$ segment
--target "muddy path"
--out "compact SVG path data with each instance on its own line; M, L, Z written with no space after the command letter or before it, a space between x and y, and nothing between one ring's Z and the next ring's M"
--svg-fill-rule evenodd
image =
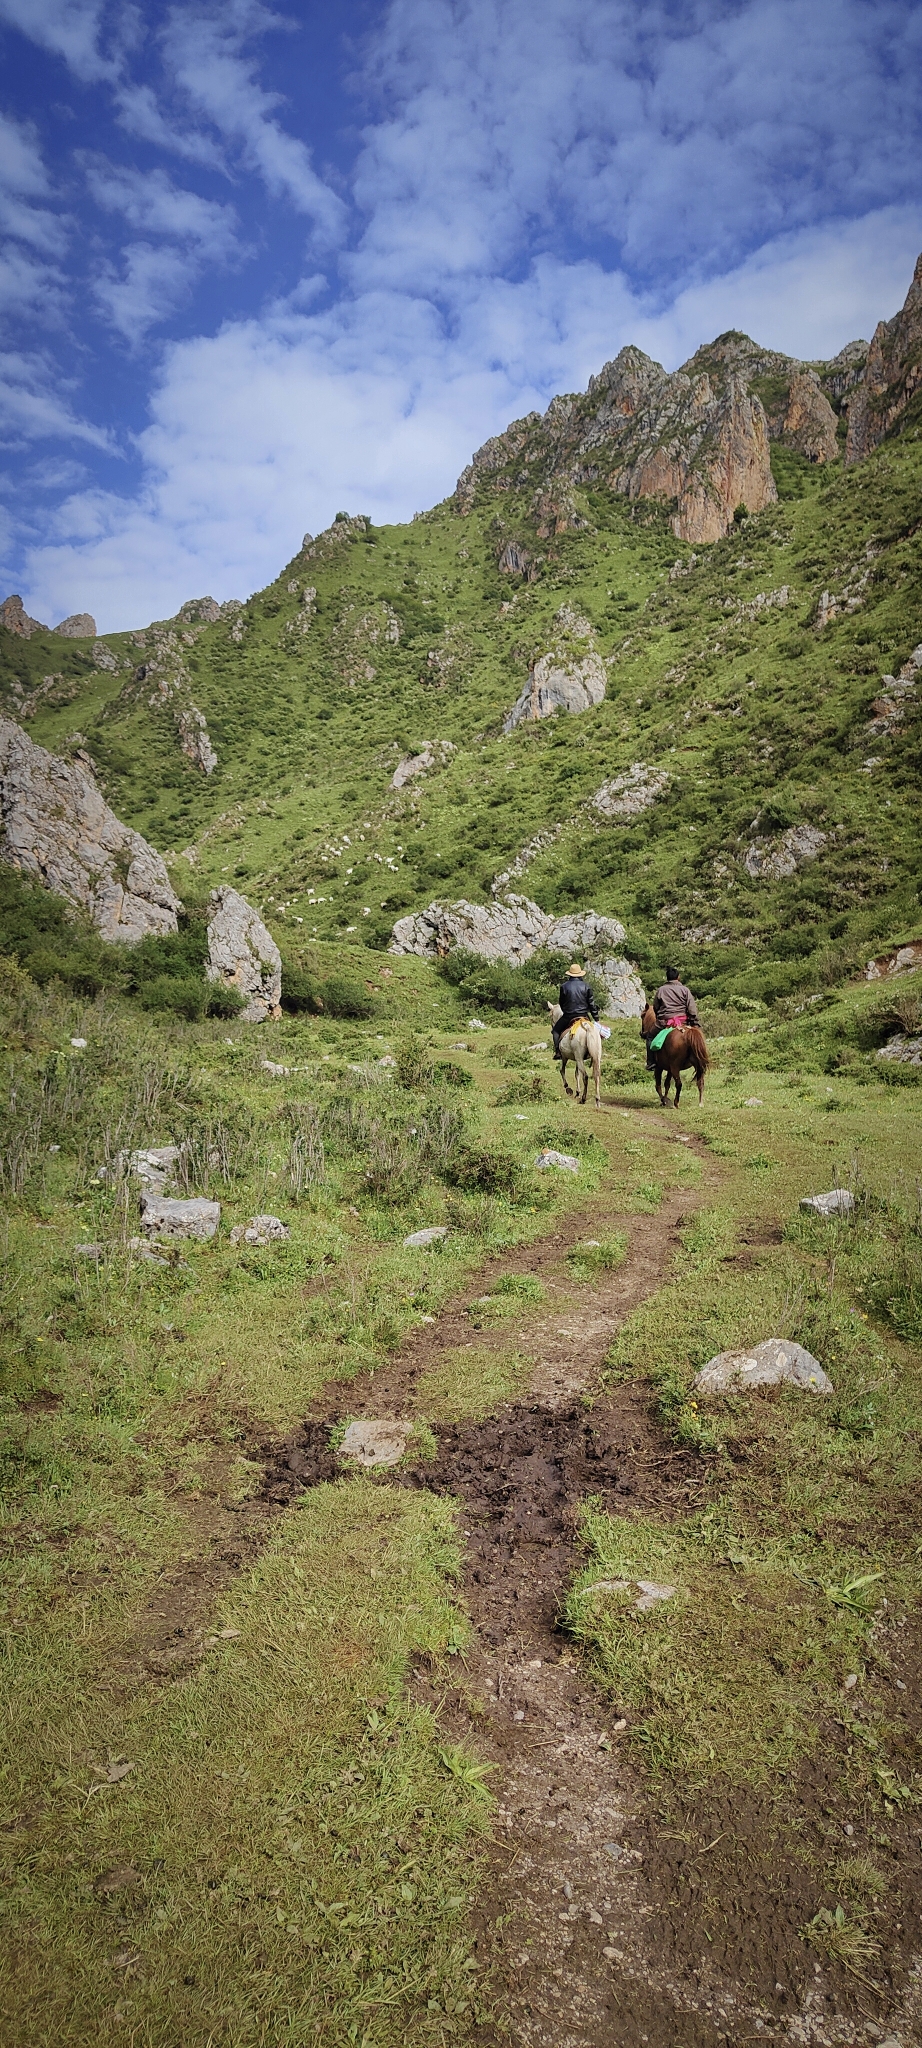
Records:
M410 1680L414 1695L432 1707L449 1737L463 1741L490 1764L495 1823L487 1877L476 1908L478 1941L510 2048L698 2048L757 2041L847 2048L863 2042L906 2048L921 2039L922 1983L911 1978L908 1992L863 1987L819 1965L798 1934L814 1903L806 1862L791 1855L777 1811L735 1793L663 1821L628 1747L631 1730L598 1689L561 1623L561 1603L577 1567L580 1505L593 1496L613 1515L684 1516L703 1498L709 1481L701 1461L665 1442L645 1388L604 1388L602 1369L613 1339L632 1309L662 1286L680 1248L680 1231L716 1176L711 1160L701 1189L671 1193L654 1217L601 1216L599 1205L569 1213L550 1237L487 1264L435 1325L414 1332L388 1365L347 1385L327 1385L314 1413L277 1453L264 1492L280 1504L305 1486L346 1477L330 1445L330 1424L345 1417L410 1418L432 1365L470 1344L509 1345L510 1330L472 1332L467 1310L501 1273L532 1273L546 1288L541 1308L516 1320L514 1340L534 1361L528 1394L476 1422L437 1423L437 1455L380 1480L451 1495L459 1504L466 1606L474 1636L457 1681L418 1659ZM574 1285L566 1253L597 1232L624 1229L630 1246L623 1268L588 1285ZM706 1929L702 1901L718 1904L719 1939Z

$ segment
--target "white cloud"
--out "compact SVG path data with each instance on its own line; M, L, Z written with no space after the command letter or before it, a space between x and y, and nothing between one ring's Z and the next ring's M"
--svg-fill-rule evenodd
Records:
M151 87L146 84L122 83L115 94L116 119L125 131L136 138L187 160L218 169L225 168L221 150L213 138L187 122L170 121L163 112Z
M237 217L233 207L208 200L192 190L179 187L160 169L145 172L97 159L87 165L87 183L98 206L123 216L133 230L163 235L193 245L214 260L226 260L236 246Z
M198 268L196 256L174 247L156 247L144 242L130 242L122 252L122 274L109 267L98 274L93 283L93 297L112 327L133 347L139 346L152 327L166 321L185 301Z
M341 234L347 214L342 202L314 171L307 146L284 129L274 114L281 100L257 83L257 58L243 56L244 44L257 35L286 25L254 0L226 0L219 12L194 11L185 7L172 11L164 39L165 57L180 88L225 138L241 146L248 164L259 173L271 194L285 197L314 221L317 230L331 239Z
M88 162L87 183L98 206L123 217L132 229L169 238L163 247L145 240L133 240L121 251L121 274L111 262L100 268L93 285L94 298L112 325L133 346L138 346L152 327L170 317L186 300L205 263L222 264L238 254L236 210L175 185L161 169L146 174L102 160Z
M68 401L55 365L41 355L8 351L0 355L0 434L6 443L14 445L41 438L61 438L69 442L77 441L110 454L116 452L111 436L105 431L75 414Z
M0 19L62 59L77 78L89 82L113 78L117 73L118 59L104 56L98 47L104 11L103 0L0 0Z

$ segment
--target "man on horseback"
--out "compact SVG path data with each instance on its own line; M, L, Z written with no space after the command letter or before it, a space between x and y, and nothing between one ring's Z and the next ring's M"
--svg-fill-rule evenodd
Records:
M561 983L559 993L560 1016L552 1025L554 1060L560 1060L559 1044L561 1036L580 1018L589 1018L598 1022L598 1012L592 992L583 975L583 969L579 963L572 963L568 969L566 977Z
M681 979L678 969L667 964L665 979L652 998L652 1008L655 1025L654 1030L645 1032L646 1044L646 1064L648 1072L655 1070L654 1040L667 1029L681 1028L688 1024L699 1025L699 1013L695 997Z

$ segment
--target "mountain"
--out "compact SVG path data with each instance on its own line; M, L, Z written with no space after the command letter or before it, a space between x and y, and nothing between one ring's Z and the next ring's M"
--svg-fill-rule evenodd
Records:
M551 918L590 910L627 927L627 952L651 973L670 949L700 986L761 1001L814 993L920 927L918 666L922 663L920 265L902 313L827 363L800 364L731 331L672 374L627 348L579 394L559 397L479 450L448 500L403 527L342 514L245 605L192 600L174 620L95 640L0 629L0 710L65 759L86 756L112 809L165 855L175 893L189 903L230 882L256 902L290 960L387 948L395 921L436 901L486 905L519 891Z

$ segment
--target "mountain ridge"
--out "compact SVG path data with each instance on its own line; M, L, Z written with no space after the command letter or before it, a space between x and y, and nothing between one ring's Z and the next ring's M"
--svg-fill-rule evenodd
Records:
M111 804L164 853L179 896L238 881L291 951L386 948L396 920L441 900L488 901L514 878L548 914L592 908L627 925L630 957L652 964L667 944L692 951L699 979L773 1000L914 932L918 913L919 829L906 801L918 774L917 693L887 694L922 638L919 563L919 393L914 377L917 268L906 311L880 327L868 351L888 374L889 437L854 462L842 457L863 374L862 343L851 343L826 365L797 365L730 329L670 375L628 350L576 394L496 436L464 489L403 527L379 528L359 513L306 540L272 584L240 605L191 600L173 620L88 644L0 633L0 707L65 758L86 751ZM664 489L674 471L689 506L718 507L727 529L709 544L676 538L681 492ZM749 420L748 471L765 501L757 511L732 502L740 470L731 442ZM822 835L814 854L788 865L781 841L804 831ZM397 766L426 755L426 765L393 788ZM587 661L591 687L576 701L572 682ZM654 419L648 399L666 386L665 411ZM611 813L594 799L618 784Z

